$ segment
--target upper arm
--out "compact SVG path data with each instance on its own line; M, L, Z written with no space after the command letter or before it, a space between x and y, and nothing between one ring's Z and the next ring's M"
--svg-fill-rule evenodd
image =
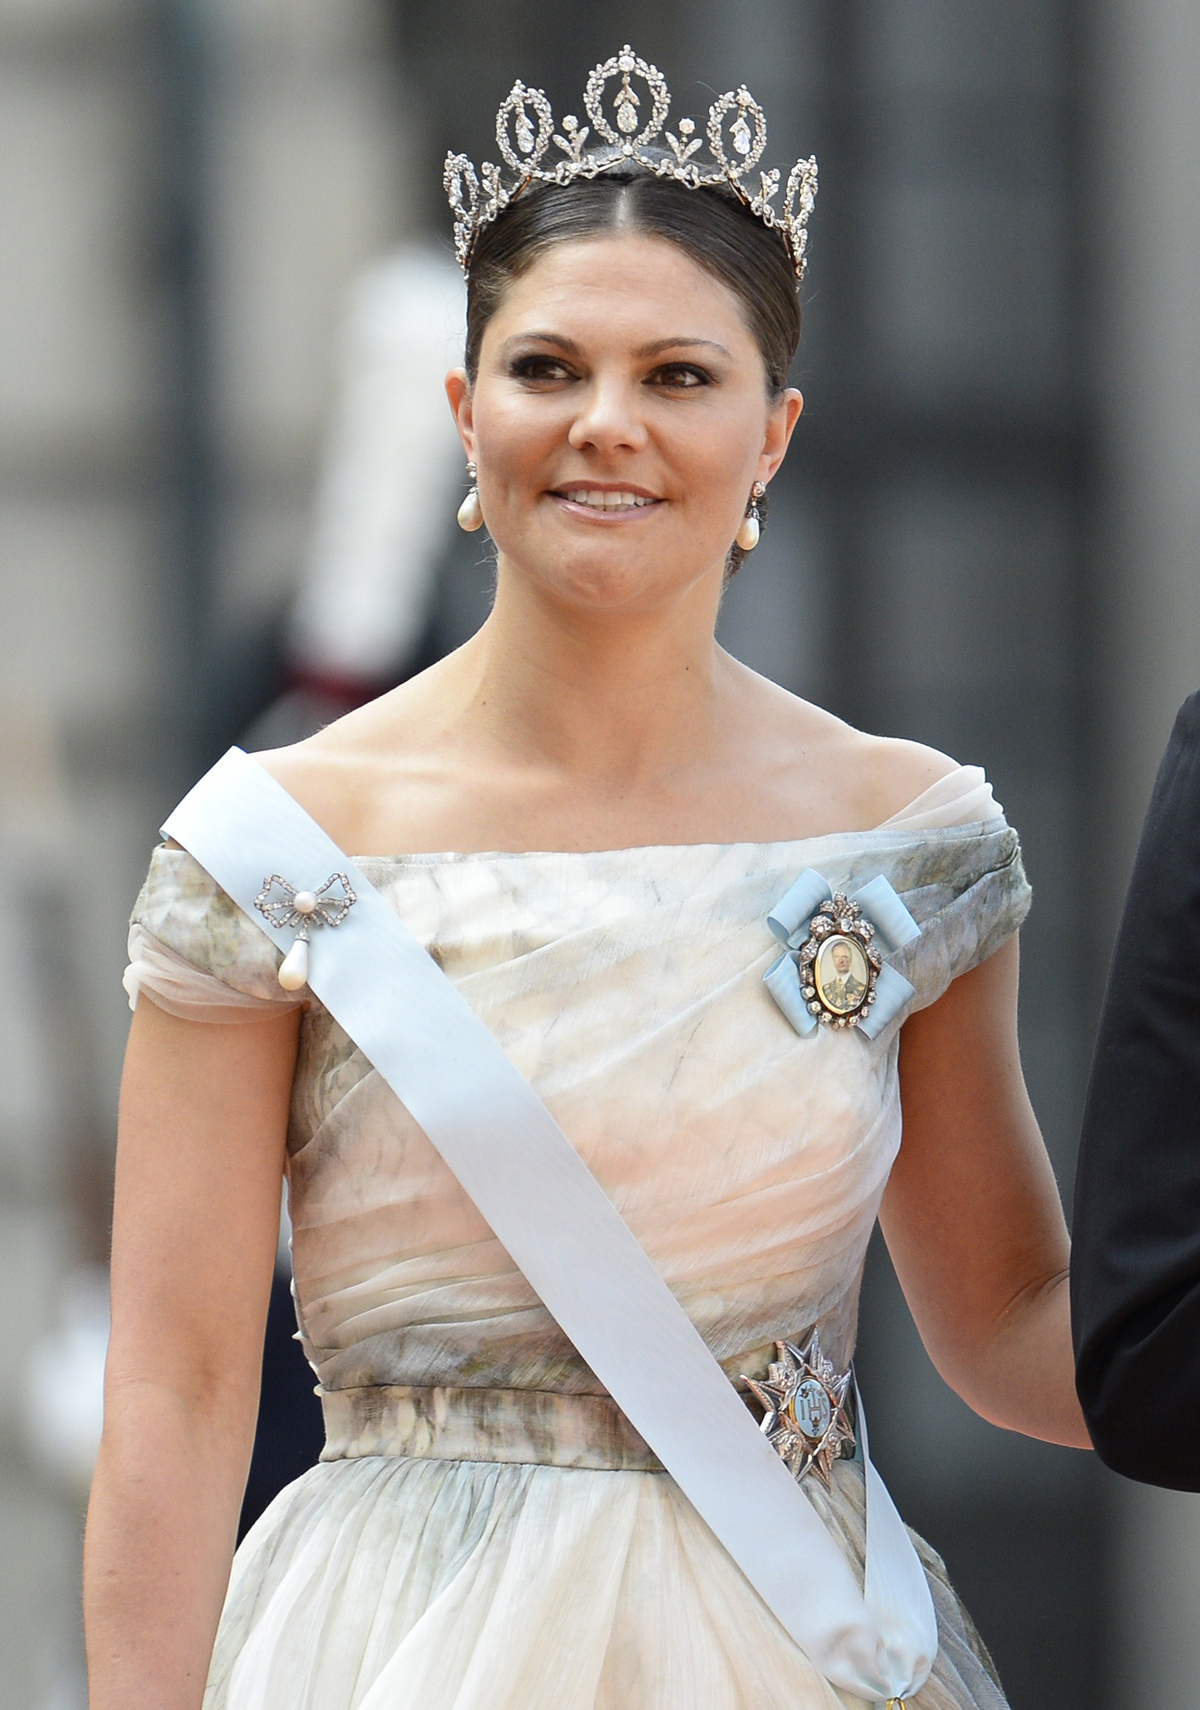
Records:
M907 1300L934 1361L951 1382L1008 1309L1026 1293L1065 1271L1069 1245L1058 1191L1024 1083L1016 1032L1018 949L1014 934L986 962L955 979L937 1001L909 1018L901 1033L900 1052L903 1140L883 1202L880 1220Z
M108 1384L151 1382L169 1385L196 1402L233 1389L252 1405L256 1396L262 1332L276 1246L290 1092L300 1012L244 1025L219 1025L180 1020L143 998L134 1013L122 1085L114 1209L112 1268L113 1323L108 1366Z

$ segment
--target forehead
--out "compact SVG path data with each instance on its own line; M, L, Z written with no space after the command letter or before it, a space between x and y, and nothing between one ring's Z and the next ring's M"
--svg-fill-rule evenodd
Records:
M759 353L738 295L669 240L639 232L617 232L555 243L508 286L484 337L512 338L528 331L559 331L580 341L640 344L677 335L711 339L724 345L733 355L752 360Z

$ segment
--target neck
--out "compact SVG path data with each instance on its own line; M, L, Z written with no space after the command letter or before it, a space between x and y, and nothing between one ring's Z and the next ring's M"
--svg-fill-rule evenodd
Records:
M528 763L571 771L619 786L647 781L677 768L710 746L719 726L718 711L732 664L713 639L721 588L721 566L703 576L680 595L650 610L598 612L553 599L501 563L494 609L484 626L458 655L462 713L481 735Z

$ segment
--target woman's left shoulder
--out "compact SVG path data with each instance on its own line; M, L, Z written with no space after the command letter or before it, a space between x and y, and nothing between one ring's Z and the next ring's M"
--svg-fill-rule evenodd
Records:
M741 667L745 710L743 751L766 763L757 774L768 779L770 791L809 829L815 826L849 831L878 829L931 793L948 801L958 793L952 779L975 786L981 797L987 783L978 768L965 768L945 753L919 742L860 730L835 714Z
M953 758L921 743L902 738L875 735L858 729L825 710L795 701L793 718L787 718L790 708L780 708L791 734L786 767L792 776L815 775L821 779L828 797L839 804L838 823L854 829L875 829L903 812L940 782L964 770Z
M900 813L942 780L963 770L958 762L940 751L909 739L877 736L847 728L862 800L865 823L874 826L883 824Z

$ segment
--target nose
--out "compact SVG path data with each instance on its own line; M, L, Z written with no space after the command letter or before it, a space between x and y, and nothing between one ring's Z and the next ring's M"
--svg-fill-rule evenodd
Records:
M647 441L647 430L641 414L637 387L624 378L615 375L594 377L579 393L580 407L569 431L568 440L574 450L592 449L602 455L643 449Z

